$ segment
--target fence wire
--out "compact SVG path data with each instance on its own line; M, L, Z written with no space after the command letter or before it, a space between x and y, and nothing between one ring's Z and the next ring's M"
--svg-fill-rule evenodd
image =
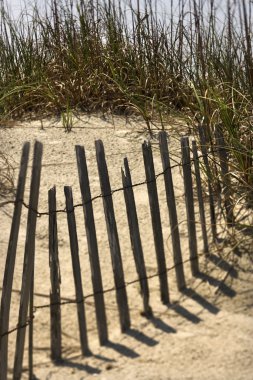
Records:
M15 200L11 200L0 203L0 207L10 204L15 204L21 203L27 209L32 211L36 213L37 217L48 216L57 213L72 213L75 208L83 207L83 206L101 198L105 198L111 196L116 193L124 190L130 188L134 188L156 182L157 179L168 171L178 167L183 167L192 164L195 160L191 158L190 162L184 164L181 162L173 165L169 165L166 169L156 174L154 178L150 180L144 180L128 186L123 186L116 189L112 189L110 193L106 194L101 193L91 198L85 202L80 203L73 205L73 209L69 210L63 209L59 209L51 211L45 211L41 212L30 207L23 199ZM212 156L208 153L204 154L198 156L198 159Z
M51 303L43 305L34 306L33 311L33 316L28 318L27 319L26 323L17 326L7 331L0 335L0 338L13 333L20 329L25 328L31 324L35 318L35 314L37 310L42 309L49 308L53 306L59 305L76 304L82 303L98 294L104 294L119 290L127 287L133 284L138 283L144 280L148 280L162 275L171 271L180 265L188 263L192 261L196 260L196 258L190 258L167 268L163 272L159 272L140 278L139 277L131 281L125 283L120 287L113 287L97 292L91 293L85 296L80 300L73 299L55 303ZM190 161L184 164L180 162L173 165L169 165L166 169L156 174L154 178L150 180L146 180L127 186L123 186L116 189L111 190L111 192L107 194L100 194L90 198L88 201L76 204L75 204L71 210L61 209L57 209L50 212L41 212L32 208L22 199L17 200L13 201L12 200L1 203L0 206L11 204L15 205L21 202L24 207L36 213L37 217L48 216L57 213L73 213L75 208L83 207L86 204L88 204L98 199L108 197L118 192L123 191L128 188L134 188L148 184L156 181L161 176L166 174L167 171L175 168L187 166L192 164L196 159L190 159ZM202 158L211 157L214 161L213 153L220 151L218 149L209 153L198 155L198 160ZM202 253L197 256L207 256L207 253ZM217 166L221 164L216 162Z
M53 306L62 306L72 304L77 304L84 303L88 299L93 297L99 294L104 294L109 293L120 290L126 288L131 285L135 284L144 280L149 280L158 277L175 269L177 266L188 263L197 259L195 259L189 258L170 267L166 268L166 270L145 276L146 277L136 279L126 282L122 286L118 287L114 286L110 288L88 294L79 300L75 299L65 300L61 302L56 302L42 305L34 306L33 309L33 314L32 318L28 316L26 323L17 326L0 335L0 338L13 333L20 329L25 328L30 325L35 318L35 315L38 310L50 308ZM208 256L206 253L200 253L197 257Z

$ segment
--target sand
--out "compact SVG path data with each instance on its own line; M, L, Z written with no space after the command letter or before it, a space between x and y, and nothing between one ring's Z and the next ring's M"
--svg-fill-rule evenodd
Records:
M62 363L55 365L50 360L50 311L48 307L36 309L34 323L34 373L38 379L137 379L170 379L177 380L252 379L253 329L253 318L252 305L253 289L252 252L248 252L244 243L244 252L232 250L230 245L210 245L210 258L206 260L203 251L197 203L195 207L199 257L202 277L192 278L189 261L184 264L188 292L182 294L177 289L174 269L168 272L170 305L163 305L160 300L158 276L149 279L150 301L153 312L153 318L148 319L141 315L142 301L138 283L127 285L127 291L132 325L130 331L121 334L115 292L111 291L105 294L105 301L110 343L102 348L99 344L96 325L94 299L89 297L85 303L89 345L92 355L88 357L81 356L76 304L62 305ZM101 194L97 168L94 141L103 140L112 190L121 187L121 169L124 157L128 157L133 183L142 182L145 178L141 145L149 136L142 121L117 117L104 117L97 115L80 115L75 120L74 127L70 133L65 132L59 119L15 123L0 129L1 152L5 154L13 170L13 180L16 185L23 142L39 140L43 145L43 162L38 211L43 212L48 210L48 190L56 185L58 209L65 209L64 186L72 186L75 205L81 203L81 198L75 154L75 145L84 145L86 153L92 196ZM37 221L35 271L35 307L49 304L50 282L48 251L48 215L42 215ZM145 184L134 189L147 274L151 276L157 274L157 266L152 231L147 189ZM75 299L75 293L67 224L66 213L58 213L59 251L62 300ZM123 193L119 190L113 196L126 284L137 278L130 241ZM104 290L114 286L110 254L105 222L102 199L93 202ZM24 251L27 210L23 209L13 286L10 327L15 327L17 323ZM182 172L177 166L173 171L173 176L180 231L183 260L189 260L189 252ZM75 209L84 295L93 293L82 206ZM13 205L5 202L13 199L13 192L0 197L0 224L1 228L0 245L0 285L2 281L13 210ZM169 221L163 177L159 176L157 182L167 268L173 267L173 263ZM180 162L180 148L179 137L189 131L176 121L165 127L169 135L172 164ZM162 172L157 133L153 133L152 144L156 173ZM12 378L12 372L16 333L9 336L9 378ZM28 203L32 160L31 151L24 202ZM27 347L26 343L23 378L27 379ZM208 205L206 206L208 224Z

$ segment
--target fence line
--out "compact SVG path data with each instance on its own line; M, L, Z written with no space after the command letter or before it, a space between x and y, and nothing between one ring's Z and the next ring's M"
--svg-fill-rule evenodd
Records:
M197 252L197 241L195 221L194 201L193 194L193 187L191 171L191 166L186 164L190 161L190 153L189 138L184 136L181 140L181 147L183 164L185 164L183 167L184 186L185 192L185 200L187 216L188 232L189 230L188 236L190 256L192 260L191 263L191 269L193 277L199 273L199 268Z
M142 146L144 163L147 181L147 185L151 216L153 231L157 264L158 266L158 270L160 274L159 278L160 286L160 294L161 300L164 304L169 303L169 294L168 281L165 270L166 264L164 246L162 228L158 196L156 181L152 181L153 178L155 178L155 172L151 147L151 144L144 142Z
M154 178L148 181L146 180L132 184L131 186L124 186L114 189L112 189L110 193L106 194L101 194L101 193L97 195L92 197L84 202L73 205L73 209L68 212L65 207L64 209L60 209L52 210L48 212L45 211L41 212L37 210L30 207L22 198L15 200L11 200L0 203L0 207L10 204L16 205L17 203L21 203L26 209L30 209L37 214L37 217L48 216L53 213L65 213L72 212L76 208L82 207L86 204L90 203L98 199L109 197L118 192L123 191L129 187L133 188L145 185L149 183L155 182L158 178L165 174L169 170L176 168L182 167L193 164L195 159L191 159L189 163L180 163L170 166L166 167L163 171L156 174ZM208 153L204 154L198 155L198 160L205 157L213 159L212 155ZM215 161L218 165L220 164ZM218 151L213 152L219 152Z
M161 302L169 304L169 290L167 273L175 268L178 289L182 290L186 287L183 264L190 262L193 277L199 273L197 246L191 164L194 162L199 204L203 209L201 215L201 224L205 251L203 255L208 254L208 247L203 200L201 202L201 182L197 164L202 157L207 171L210 174L209 155L205 146L201 145L202 155L196 154L196 143L193 148L194 158L190 158L189 138L181 137L182 161L171 166L166 133L159 132L159 142L163 171L155 174L151 144L144 142L142 146L146 180L132 184L127 158L124 162L125 172L122 171L122 187L111 190L103 144L99 139L95 144L101 194L91 197L84 147L76 146L76 153L80 187L83 202L73 205L72 188L65 186L66 209L56 209L56 196L55 189L49 190L49 212L38 212L38 203L42 150L42 144L35 142L29 204L24 203L22 190L17 191L16 200L7 202L15 205L13 222L16 226L16 240L12 251L8 251L5 272L0 314L0 321L5 321L0 328L1 347L0 356L0 375L3 380L7 379L8 351L8 335L17 331L14 371L14 379L21 379L22 372L25 338L25 328L29 326L28 354L29 358L29 378L33 377L33 325L34 315L38 309L50 308L51 326L51 357L53 361L60 360L62 355L61 346L61 305L76 304L77 308L81 348L83 355L89 355L89 350L84 303L87 298L94 297L95 303L97 326L100 344L105 344L108 340L106 315L103 294L115 291L118 308L121 331L127 330L131 324L126 287L135 283L140 283L145 316L152 316L152 310L149 304L149 295L148 280L155 277L159 278ZM51 291L49 304L38 306L33 304L34 265L36 217L49 216L49 243ZM147 276L142 249L133 189L142 185L147 185L158 272ZM56 214L65 212L67 216L76 299L61 302L60 292L57 225ZM18 232L22 204L28 209L27 231L18 324L16 328L9 330L9 312ZM138 278L129 282L125 282L112 195L120 191L124 192L132 249ZM114 287L104 290L102 284L92 202L102 197L114 279ZM176 208L171 170L177 167L183 168L188 229L190 258L186 260L182 260ZM78 243L76 228L75 211L76 207L83 207L92 279L93 292L87 296L83 295ZM170 220L174 265L167 269L166 263L163 236L156 182L162 174L164 177L167 203ZM215 208L212 185L208 177L209 199L213 237L217 235ZM20 175L24 185L28 160L28 152L24 171L21 164ZM218 148L221 167L225 153ZM9 257L12 257L12 267L8 266ZM206 144L204 134L200 139ZM5 280L9 272L9 281ZM224 207L227 211L227 202Z
M114 286L110 288L83 296L83 298L78 300L76 299L72 299L63 301L48 303L50 304L38 305L39 306L33 305L33 314L31 318L29 317L26 322L21 325L17 325L17 326L1 334L0 337L3 337L11 334L30 325L32 319L36 319L35 314L37 310L45 309L50 308L53 306L61 306L77 304L84 303L87 299L92 298L97 295L110 293L121 289L140 282L140 280L147 280L155 278L160 276L161 274L168 273L173 270L178 266L191 262L194 259L190 258L183 261L165 269L163 273L158 272L153 274L147 275L140 279L139 277L133 280L124 283L121 287L117 288ZM198 254L199 257L206 257L206 253L203 252Z
M16 255L16 250L17 246L20 223L21 215L21 208L22 204L18 201L15 205L12 222L11 228L5 268L2 293L0 315L0 337L1 335L0 344L1 359L0 362L0 374L4 379L7 375L8 361L8 337L2 336L4 331L9 329L9 323L11 299L11 294L13 283L13 279ZM23 147L21 159L17 190L16 197L18 199L23 196L25 187L26 174L27 170L30 146L30 143L25 143Z

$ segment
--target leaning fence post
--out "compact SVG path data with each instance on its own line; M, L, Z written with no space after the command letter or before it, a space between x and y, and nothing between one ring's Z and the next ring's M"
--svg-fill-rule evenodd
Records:
M142 145L143 155L146 177L148 192L150 208L152 223L154 238L156 254L159 275L160 287L161 301L165 304L169 303L169 291L167 273L166 262L165 257L163 237L160 213L157 190L155 173L151 145L150 143L144 142Z
M187 214L188 234L190 255L192 276L196 276L199 272L198 258L197 249L196 228L195 223L194 202L193 195L193 186L191 172L190 150L189 145L189 140L186 136L181 138L182 159L184 182L185 196L186 210Z
M183 266L181 248L180 239L176 206L172 176L170 164L170 160L166 133L167 132L163 131L159 133L159 137L160 151L163 168L167 203L169 213L173 250L173 256L175 267L177 283L178 290L184 289L186 285L185 282L184 270Z
M56 203L56 188L54 187L48 191L49 219L49 255L50 277L51 282L50 301L51 334L51 359L56 362L61 360L61 307L60 282L61 284L58 250L57 222Z
M149 290L147 277L145 264L142 247L139 228L138 219L136 210L136 206L134 196L132 185L132 181L127 158L124 158L124 172L122 169L122 182L124 189L124 194L127 213L129 229L132 249L134 257L136 268L139 278L141 290L142 297L143 299L144 315L148 316L152 315L152 310L149 304Z
M205 213L203 197L202 192L201 175L200 177L199 159L197 149L196 141L192 141L192 147L194 162L195 174L197 189L199 208L200 217L202 232L203 240L204 252L208 254L208 241L206 227Z
M107 230L111 254L111 258L113 270L116 293L116 297L119 311L120 323L122 332L126 330L130 327L130 319L126 289L125 285L123 268L120 248L117 228L111 192L111 189L103 144L101 140L95 141L97 162L104 208Z
M222 180L224 195L224 200L226 215L227 226L231 228L234 224L234 222L233 205L231 199L231 184L229 176L228 162L228 158L227 151L226 151L224 138L222 130L222 125L217 125L215 131L216 145L218 149L218 153L219 155L221 172Z
M8 332L9 324L9 320L11 297L14 270L15 264L17 243L19 231L23 197L27 170L30 146L30 142L26 142L23 147L21 159L19 175L14 209L7 253L4 276L2 291L0 315L0 378L3 380L7 380L8 358L8 334L2 335Z
M101 345L105 344L108 340L108 333L106 315L103 291L103 286L99 259L98 248L96 233L93 210L87 166L84 147L80 146L76 146L76 153L80 187L83 201L83 208L85 223L89 256L92 276L92 280L95 304L96 312L96 316L99 339Z
M200 138L201 148L204 164L206 169L208 186L209 198L210 211L211 227L214 242L216 240L217 236L216 221L215 208L213 194L213 189L211 183L211 171L208 158L207 145L206 139L204 131L204 125L200 125L198 129Z
M31 293L31 287L33 279L34 271L35 245L35 237L37 218L37 211L38 204L41 168L41 164L43 147L41 143L36 142L34 148L33 164L31 181L29 206L27 223L27 227L25 249L23 269L22 284L20 299L19 317L18 324L19 328L17 331L15 355L13 377L16 380L21 379L24 350L28 308L29 299L31 300L33 296ZM33 319L28 322L33 324Z
M80 264L79 255L79 250L77 234L76 227L76 222L75 218L72 191L71 187L65 185L64 190L66 201L66 205L67 217L69 233L70 244L72 263L75 287L77 308L78 315L79 329L82 354L89 355L90 351L88 345L87 331L85 313L84 301L82 284Z
M30 323L29 324L28 345L28 360L29 376L29 380L33 380L34 379L33 368L33 328L34 308L34 270L33 272L32 279L30 289L29 309L29 319Z

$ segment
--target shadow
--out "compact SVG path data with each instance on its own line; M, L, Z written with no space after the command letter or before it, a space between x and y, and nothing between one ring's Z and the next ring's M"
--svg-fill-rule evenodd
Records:
M40 347L33 346L33 349L36 351L49 351L50 349L48 346Z
M203 320L197 316L196 315L192 313L184 307L178 304L174 304L171 306L169 306L169 308L175 311L175 312L189 321L195 324L197 324Z
M253 227L249 226L250 227L245 227L242 229L241 230L244 235L248 236L252 236L253 232Z
M167 333L175 333L178 331L164 322L159 318L155 317L152 318L150 318L150 322L154 325L155 328L159 329L164 332Z
M133 350L129 348L124 345L117 343L111 342L113 341L108 341L105 346L106 347L108 347L114 350L122 355L123 355L130 358L136 358L140 356L140 355Z
M135 329L131 328L125 334L130 336L134 338L138 341L151 347L157 345L159 342L157 340L153 340L155 339L149 337L143 333Z
M210 253L207 257L209 261L210 261L221 269L227 272L229 272L230 276L236 278L238 277L238 273L237 271L233 266L223 259L215 255L211 254Z
M101 372L101 370L97 368L91 366L87 364L75 363L72 362L66 359L64 359L56 363L55 364L59 367L66 367L76 369L78 370L87 372L89 374L100 374Z
M207 282L211 285L218 288L216 289L219 290L225 295L231 298L235 297L236 293L232 288L225 284L225 282L223 281L218 280L211 276L205 273L200 272L197 276L199 278Z
M116 362L116 360L114 359L109 358L104 356L105 355L97 354L93 354L93 357L97 359L105 362L112 363Z
M9 210L5 210L7 209L2 206L4 205L0 205L1 211L2 211L4 215L10 219L14 218L13 217L13 213L8 211Z
M233 253L240 258L241 258L243 254L242 253L241 247L240 249L237 245L236 247L233 248Z
M50 294L47 294L35 292L34 295L34 296L42 298L50 298ZM74 296L71 298L61 296L61 302L64 301L68 301L73 302L74 300ZM17 289L12 289L12 293L20 294L21 292L21 290ZM39 307L43 306L43 304L41 305L36 305ZM4 288L0 287L0 291L1 290Z
M229 239L217 236L216 235L215 242L218 244L228 245L229 243Z
M219 308L212 304L199 294L194 290L190 288L189 288L182 290L182 293L188 297L195 301L201 306L213 314L217 314L220 310Z
M233 253L234 253L239 257L243 257L241 256L248 254L246 255L252 256L252 241L248 242L249 241L244 241L244 243L237 246L233 248Z

